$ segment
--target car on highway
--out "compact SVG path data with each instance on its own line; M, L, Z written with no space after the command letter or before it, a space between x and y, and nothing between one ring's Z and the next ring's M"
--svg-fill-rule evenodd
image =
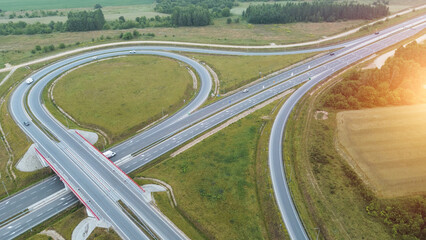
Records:
M241 92L246 93L250 90L246 89L245 89Z
M30 122L29 121L25 121L22 123L26 126L29 126L30 124Z
M136 51L135 50L131 50L131 51L128 52L132 54L136 53Z
M33 78L28 78L28 80L27 78L25 82L28 84L31 84L33 82Z
M116 154L116 153L110 150L107 151L103 153L107 158L111 158L115 156Z
M376 35L380 34L380 32L375 32L375 36Z
M331 55L329 56L334 56L336 54L333 52L329 54Z

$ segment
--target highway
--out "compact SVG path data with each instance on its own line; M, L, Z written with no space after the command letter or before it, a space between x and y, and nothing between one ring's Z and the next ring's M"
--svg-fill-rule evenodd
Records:
M284 104L280 110L274 122L271 132L268 151L270 171L275 197L285 224L291 239L309 239L304 226L298 215L297 210L293 202L285 174L283 152L283 143L285 136L284 132L287 122L292 111L300 99L311 89L319 83L329 77L334 73L366 57L371 54L401 41L414 35L425 27L424 23L413 29L406 29L396 34L391 37L372 44L368 46L369 51L362 49L350 55L351 57L344 59L348 62L338 63L335 65L330 65L321 72L313 76L311 81L308 82L295 91Z
M40 128L49 133L45 134L37 127L23 125L22 123L30 119L26 113L24 104L25 93L31 87L25 84L20 85L14 92L11 99L11 114L15 120L37 145L40 150L46 157L46 161L63 180L79 199L95 216L112 223L120 236L126 239L138 239L146 238L144 234L129 217L123 219L124 214L121 210L121 203L131 210L131 215L136 215L144 226L151 226L148 232L154 231L156 235L162 238L185 239L184 234L179 231L168 221L164 221L161 215L146 203L146 200L142 198L142 190L113 164L84 140L81 136L73 136L47 113L42 104L40 97L45 85L56 76L56 72L62 72L84 63L95 58L85 59L75 61L48 74L39 80L30 91L27 98L28 106L37 121ZM201 88L194 100L175 115L192 111L205 101L211 89L211 79L207 71L194 61L188 58L165 52L161 52L156 55L178 58L196 68L202 82ZM100 55L96 59L133 53L129 52L116 52ZM139 54L156 54L149 50ZM15 232L13 228L8 230L11 234ZM78 191L85 191L83 195ZM49 141L49 135L53 136ZM55 139L60 143L54 143Z
M346 48L336 51L336 57L331 57L327 55L300 66L275 77L255 85L250 88L249 94L237 93L197 111L193 112L197 107L189 107L187 112L172 117L143 133L114 148L114 150L120 154L117 159L124 156L128 156L126 161L122 161L122 169L128 172L137 168L163 154L204 131L257 104L285 90L293 87L303 82L307 81L310 76L316 76L324 71L324 67L316 68L315 67L335 58L339 58L349 49ZM340 62L332 62L326 75L346 66L352 59L357 59L353 56L340 59ZM129 158L133 152L134 153L154 143L158 143L145 151L140 152L137 156ZM370 49L370 51L360 52L352 55L359 55L360 58L370 55L376 49ZM113 49L116 53L121 51L125 53L130 49L134 49L141 52L138 47ZM216 51L216 53L225 54L243 55L250 54L244 52L240 53L236 52ZM357 43L364 43L379 36L367 36L361 41L357 39ZM151 143L145 146L138 143L138 138L149 141L143 143ZM98 54L90 52L84 61L91 61L89 58ZM0 203L0 208L5 204L11 204L6 201L12 199L6 199ZM167 137L185 128L187 129L170 138ZM65 209L65 203L54 206ZM215 50L208 50L200 49L199 51L208 51L215 54ZM108 55L107 50L102 50L100 54ZM0 228L0 236L5 236L2 231L5 227ZM186 128L196 122L200 122L191 128ZM70 63L79 60L76 56ZM188 51L193 50L185 48L180 51ZM382 43L385 47L392 42L387 43ZM261 55L262 53L250 53L256 55ZM263 53L269 55L279 53ZM16 206L17 208L22 210L22 206ZM32 213L24 215L24 219ZM297 75L302 72L307 72L298 76ZM381 35L386 33L386 31L382 31ZM40 73L41 77L46 73ZM38 107L34 105L30 109ZM50 191L47 195L56 191ZM29 202L23 204L29 206ZM358 44L353 44L349 46L354 46ZM145 50L146 47L140 47ZM204 119L208 116L212 116L206 119ZM37 199L44 199L40 197Z

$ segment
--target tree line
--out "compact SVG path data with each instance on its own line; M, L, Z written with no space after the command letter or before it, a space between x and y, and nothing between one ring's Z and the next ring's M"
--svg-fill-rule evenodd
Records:
M166 27L189 26L204 26L212 23L211 15L208 9L197 6L191 6L187 7L176 7L171 15L172 16L157 16L149 18L144 16L133 19L127 20L122 16L113 21L106 21L101 9L90 12L85 11L73 12L68 13L68 17L66 22L51 22L47 24L38 22L33 24L30 24L22 21L0 24L0 35L18 35L25 34L29 35L36 34L46 34L54 32L70 32L85 31L100 30L102 29L107 30L111 29L115 30L120 29L143 28L150 27Z
M321 1L319 2L311 2L295 3L289 2L286 4L271 4L251 5L243 12L243 16L249 23L258 24L273 24L299 22L317 22L326 21L331 22L339 20L366 19L370 19L387 16L389 13L388 7L383 4L379 4L371 5L355 3L337 3Z
M103 13L101 9L97 9L97 10L89 12L85 11L71 12L69 12L67 18L66 27L67 31L73 32L78 31L82 31L101 30L106 22Z
M0 24L0 35L16 35L25 34L29 35L36 34L46 34L54 32L63 32L70 31L68 32L84 31L99 30L103 29L106 22L102 11L100 9L90 12L85 11L73 12L69 12L67 20L65 23L59 21L57 22L51 21L50 23L46 24L38 22L31 24L22 21L16 22L11 22Z
M347 109L351 109L368 108L377 106L398 105L404 105L416 103L424 101L424 86L426 82L424 77L426 73L426 44L419 45L414 41L406 46L398 48L394 56L388 59L380 69L374 69L359 71L353 71L349 74L339 83L332 88L330 93L324 102L324 106L342 110Z
M162 13L172 14L177 7L182 8L198 6L206 9L210 9L214 16L216 14L221 15L222 10L226 8L230 9L233 7L239 5L233 0L156 0L157 3L154 9L156 11Z

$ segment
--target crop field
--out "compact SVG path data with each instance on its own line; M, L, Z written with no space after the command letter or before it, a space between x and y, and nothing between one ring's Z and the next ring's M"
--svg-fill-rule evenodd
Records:
M159 13L154 11L155 3L148 3L146 4L133 5L123 6L103 6L102 10L107 21L117 20L120 16L124 16L126 20L127 19L133 19L144 16L148 18L154 17L157 15L161 16L165 16L168 14ZM70 9L59 9L58 11L63 13L63 16L51 16L32 18L28 18L24 16L25 12L31 13L31 10L25 11L14 11L19 15L23 15L23 18L17 18L9 19L8 14L2 17L0 15L0 23L16 22L23 21L29 23L41 22L42 23L48 23L51 21L60 21L64 22L67 20L67 16L68 12L78 10L85 10L92 11L94 6L90 6L86 8Z
M77 8L92 7L98 3L104 6L121 6L143 4L149 4L154 2L154 0L122 0L118 1L114 0L74 0L70 1L66 0L36 0L38 1L30 0L1 0L1 8L8 11L30 10L43 9L54 9Z
M160 118L165 114L175 111L184 104L183 99L189 100L193 94L192 79L186 68L175 60L151 56L134 56L130 57L117 58L88 65L71 72L58 81L52 92L56 103L80 123L89 128L93 127L102 129L115 142L127 137L151 122Z
M337 116L338 126L338 138L340 143L349 155L349 162L355 169L362 179L376 191L378 195L386 198L417 194L426 192L426 104L410 106L378 108L372 109L340 112Z

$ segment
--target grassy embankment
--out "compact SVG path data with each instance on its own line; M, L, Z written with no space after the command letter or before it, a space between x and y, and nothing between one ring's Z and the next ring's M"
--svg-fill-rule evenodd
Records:
M111 144L127 138L150 123L160 118L164 115L172 113L182 107L185 99L187 103L196 92L192 87L192 79L184 65L172 59L153 56L133 56L124 58L118 58L91 64L70 72L58 81L53 90L53 94L56 104L62 108L84 127L89 128L98 128L107 134ZM63 115L56 112L57 117L64 125L68 124ZM50 105L48 110L55 112Z
M259 74L260 72L263 78L264 76L289 66L318 54L318 52L313 53L309 53L293 55L271 56L233 56L219 55L197 54L188 53L186 55L204 62L212 68L217 73L220 83L220 93L223 94L247 84L259 78Z
M208 238L227 239L242 239L285 238L286 234L277 212L271 190L267 165L267 154L263 151L267 147L268 139L267 133L272 123L273 108L279 103L275 102L251 114L203 141L194 148L188 150L173 158L169 158L154 166L141 172L132 174L136 179L141 176L156 178L164 181L172 186L177 202L177 207L173 208L165 193L155 194L157 205L171 220L191 238L196 239Z
M91 234L87 239L90 240L121 240L121 238L119 236L113 229L95 228Z

